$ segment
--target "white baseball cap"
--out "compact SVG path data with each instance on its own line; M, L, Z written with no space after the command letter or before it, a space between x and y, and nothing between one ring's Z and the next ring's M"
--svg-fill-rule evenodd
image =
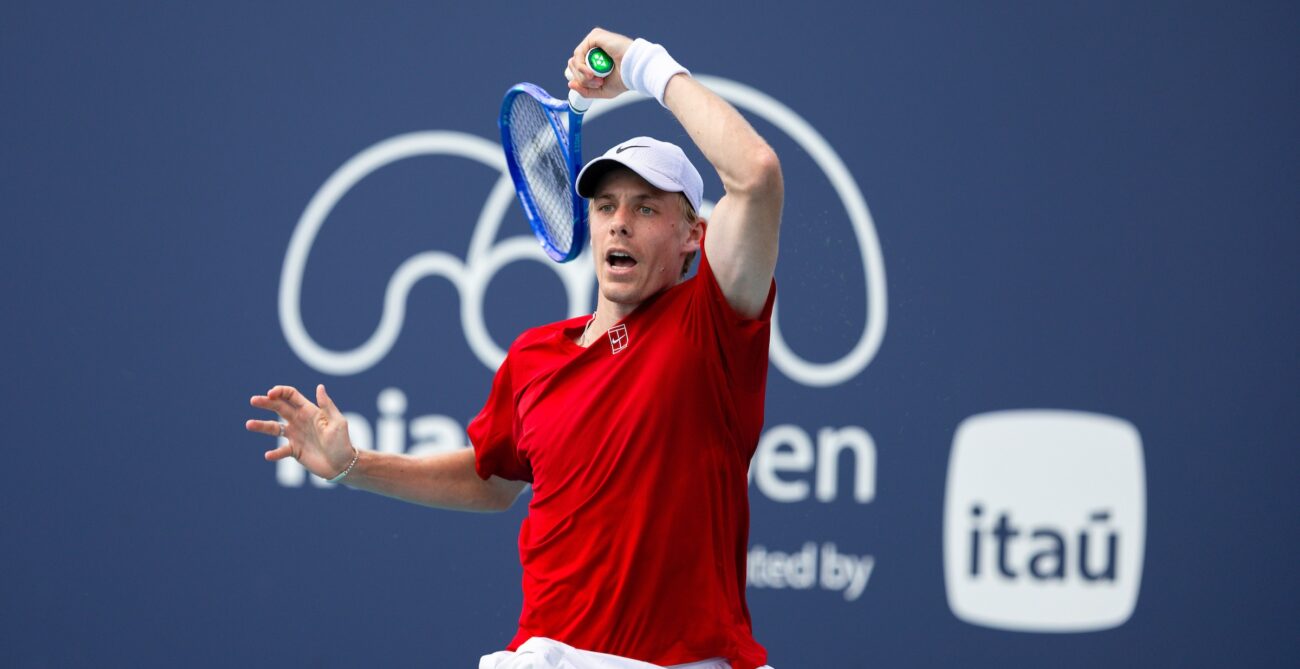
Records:
M630 169L655 187L663 191L683 193L696 211L700 211L702 194L702 178L683 151L677 145L642 136L627 140L611 148L603 155L588 162L579 173L576 182L576 193L585 198L593 198L600 179L610 168L620 165Z

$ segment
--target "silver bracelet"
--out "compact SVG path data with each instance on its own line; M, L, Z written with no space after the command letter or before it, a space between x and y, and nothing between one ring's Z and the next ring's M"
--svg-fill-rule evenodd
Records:
M341 481L352 471L359 459L359 451L354 445L354 457L349 465L340 473L326 482L330 483L337 483Z

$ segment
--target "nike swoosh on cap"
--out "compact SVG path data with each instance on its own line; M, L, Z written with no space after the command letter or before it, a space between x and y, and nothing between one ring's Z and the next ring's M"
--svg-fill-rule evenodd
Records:
M644 145L629 145L618 147L615 151L616 154L621 153L626 149L637 148L651 148Z

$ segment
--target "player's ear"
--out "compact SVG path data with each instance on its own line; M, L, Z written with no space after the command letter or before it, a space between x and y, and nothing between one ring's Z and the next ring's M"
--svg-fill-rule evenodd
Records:
M688 253L699 251L707 228L707 220L702 217L697 217L695 221L689 226L687 238L684 244L684 251Z

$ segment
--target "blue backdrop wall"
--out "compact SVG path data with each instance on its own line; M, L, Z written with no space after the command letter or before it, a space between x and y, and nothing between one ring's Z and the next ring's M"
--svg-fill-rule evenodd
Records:
M743 109L782 156L788 190L766 431L753 468L749 604L775 667L956 666L1295 666L1296 574L1300 201L1297 9L1294 3L691 3L619 8L579 18L581 7L472 3L124 4L7 2L0 11L0 268L3 281L4 426L0 666L469 666L510 639L520 602L514 538L526 505L489 517L436 511L326 485L260 459L272 441L244 433L248 397L278 383L329 386L363 446L406 453L463 447L463 427L484 400L499 351L522 328L590 310L589 266L558 269L539 258L495 160L497 104L508 85L526 79L559 91L564 58L593 23L656 40ZM662 108L636 101L596 111L587 127L589 155L633 133L687 140Z

